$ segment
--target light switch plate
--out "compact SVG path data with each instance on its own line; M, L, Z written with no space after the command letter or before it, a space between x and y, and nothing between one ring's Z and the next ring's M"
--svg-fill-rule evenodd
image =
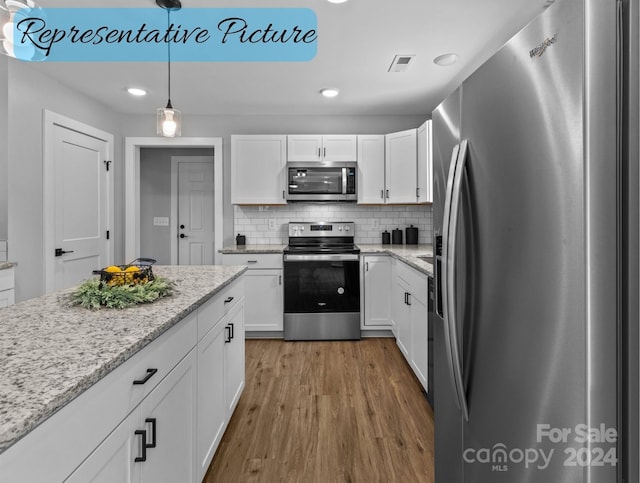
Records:
M154 218L153 222L154 226L169 226L169 217L154 217Z
M275 230L276 230L276 220L274 219L268 219L268 229L272 231Z

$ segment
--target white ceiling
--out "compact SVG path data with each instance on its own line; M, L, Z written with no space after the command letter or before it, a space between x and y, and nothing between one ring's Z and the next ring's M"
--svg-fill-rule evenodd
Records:
M549 0L353 0L341 4L332 4L324 0L182 0L183 7L300 7L314 10L318 19L318 53L312 61L299 63L268 62L238 63L221 62L172 64L172 102L184 114L220 115L225 114L394 115L429 115L443 98L505 42L544 9ZM87 95L98 99L121 113L151 113L166 103L166 63L51 63L43 62L33 67ZM42 7L155 7L155 0L37 0ZM415 54L415 58L407 73L387 73L395 54ZM438 67L431 61L438 55L452 52L458 54L459 62L449 67ZM318 94L322 87L338 87L341 93L337 98L327 99ZM134 98L125 91L130 86L142 87L150 93L144 98Z

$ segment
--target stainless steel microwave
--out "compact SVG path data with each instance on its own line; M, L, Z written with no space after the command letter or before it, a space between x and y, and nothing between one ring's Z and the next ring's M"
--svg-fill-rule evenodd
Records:
M357 164L353 162L309 163L287 163L287 179L288 183L287 200L292 201L357 201Z

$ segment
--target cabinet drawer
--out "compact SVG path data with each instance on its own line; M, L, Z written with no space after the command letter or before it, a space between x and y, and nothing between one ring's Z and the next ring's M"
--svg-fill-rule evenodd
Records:
M0 291L12 289L14 288L14 268L8 268L10 269L0 270Z
M283 254L223 254L223 265L247 265L251 269L277 269L283 267Z
M397 265L397 277L401 278L409 285L412 296L426 304L428 297L428 290L427 286L428 280L428 276L415 270L403 262L399 262Z
M198 341L212 328L218 323L223 316L231 310L244 295L244 278L242 277L235 281L198 308Z

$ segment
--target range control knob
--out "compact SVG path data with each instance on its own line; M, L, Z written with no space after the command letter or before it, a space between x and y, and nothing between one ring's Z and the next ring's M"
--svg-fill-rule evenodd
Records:
M338 231L342 231L343 229L343 227L342 226L338 226Z
M344 227L345 232L346 231L350 231L350 225L349 227L348 225Z

